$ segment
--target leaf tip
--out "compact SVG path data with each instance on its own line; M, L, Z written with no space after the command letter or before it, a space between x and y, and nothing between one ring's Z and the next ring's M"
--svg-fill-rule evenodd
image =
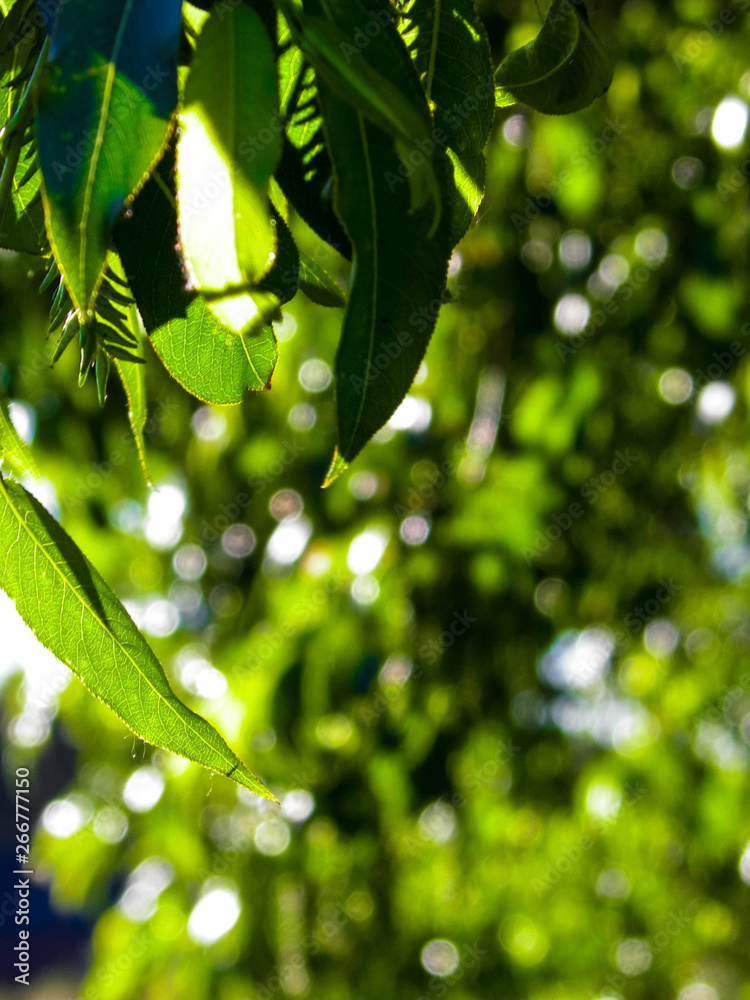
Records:
M349 463L342 456L337 447L333 455L331 463L321 488L328 488L348 467Z

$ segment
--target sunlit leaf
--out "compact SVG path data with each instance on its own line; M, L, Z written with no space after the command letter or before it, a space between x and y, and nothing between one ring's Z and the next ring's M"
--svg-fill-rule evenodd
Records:
M178 241L176 212L174 202L173 154L171 150L133 203L131 217L119 220L114 233L115 241L128 281L153 347L169 372L186 390L201 400L218 404L239 403L248 389L264 389L270 381L278 353L272 328L264 327L250 335L239 334L219 321L203 297L186 289L186 279L176 247Z
M33 254L39 254L43 252L47 240L44 222L44 214L40 188L41 177L34 148L30 144L22 150L12 178L10 195L0 220L0 246L11 250Z
M480 205L484 192L485 170L484 149L492 127L495 110L493 70L486 33L471 0L408 0L400 9L399 27L420 75L427 97L433 107L435 130L431 140L446 146L453 164L455 192L452 200L454 245L463 236Z
M92 303L105 265L108 236L121 210L146 179L162 152L177 99L177 55L181 22L180 0L113 0L105 4L91 4L85 0L70 0L60 5L54 24L49 59L40 89L36 126L49 239L74 303L85 313Z
M34 458L29 447L19 434L11 418L8 401L4 396L0 394L0 452L5 468L18 477L25 475L38 476L39 474Z
M140 463L147 482L151 482L147 464L145 448L144 431L147 415L147 406L145 376L144 366L115 358L115 364L126 394L128 402L128 417L135 441ZM137 308L133 305L128 308L129 319L132 327L137 330L138 326Z
M566 114L585 108L609 89L612 78L612 69L608 58L589 23L584 3L573 4L568 0L555 0L547 10L543 26L536 39L506 57L495 71L496 105L502 107L522 102L545 114Z
M265 323L279 303L271 294L233 294L225 298L214 298L215 293L257 283L270 269L276 250L276 229L271 224L268 202L268 184L280 152L282 132L269 129L268 123L278 119L275 66L271 44L259 16L243 5L209 18L198 40L181 111L177 167L178 214L181 247L193 288L212 291L210 307L220 321L240 332ZM249 144L262 133L268 140ZM221 88L216 86L217 78L226 81Z
M4 555L0 575L0 586L15 602L18 612L44 646L65 663L96 697L105 702L139 737L229 777L265 798L274 797L234 754L212 726L180 702L171 689L163 669L120 602L90 562L44 507L19 484L0 478L0 541Z

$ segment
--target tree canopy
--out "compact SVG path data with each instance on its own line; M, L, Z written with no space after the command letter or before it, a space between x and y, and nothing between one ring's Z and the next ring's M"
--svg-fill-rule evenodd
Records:
M377 11L354 0L295 3L0 3L3 116L0 240L0 473L0 661L5 789L3 843L10 872L17 834L11 805L17 770L28 768L33 825L32 984L88 1000L146 997L484 1000L488 997L748 1000L750 667L747 229L748 27L744 2L599 5L409 0Z

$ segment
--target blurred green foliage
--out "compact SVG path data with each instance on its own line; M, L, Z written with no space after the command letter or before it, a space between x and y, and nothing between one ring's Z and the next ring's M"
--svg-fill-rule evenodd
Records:
M523 997L539 1000L598 997L748 1000L750 674L748 496L750 485L747 253L749 151L744 141L750 85L746 2L629 2L592 11L592 22L615 67L607 97L571 118L544 118L518 107L499 110L489 150L487 198L453 260L452 292L398 428L383 433L331 489L321 491L336 422L326 366L332 366L340 316L296 299L284 318L274 387L231 409L201 408L149 358L147 452L155 494L145 484L117 385L100 416L93 384L77 390L73 354L47 368L55 344L43 342L47 303L35 294L40 276L28 260L5 253L0 274L5 386L20 418L37 420L34 453L62 523L137 617L182 698L214 724L282 800L281 810L160 751L134 746L117 719L73 681L42 711L32 704L34 661L6 674L2 702L5 770L28 765L54 798L37 830L32 855L56 907L97 921L90 943L57 970L59 996L243 1000L310 996L320 1000ZM536 31L533 4L485 3L482 8L496 59ZM332 251L322 263L344 283L347 269ZM291 220L303 250L316 252L300 220ZM63 774L61 747L75 752L75 775Z

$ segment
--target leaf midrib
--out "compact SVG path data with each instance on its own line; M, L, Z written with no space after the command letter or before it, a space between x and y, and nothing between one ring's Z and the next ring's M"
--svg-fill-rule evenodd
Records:
M105 634L109 635L115 647L119 649L132 664L139 675L153 691L159 701L164 703L184 727L213 752L218 752L223 760L231 764L231 758L227 758L224 754L210 743L181 717L174 707L154 686L148 677L111 630L84 600L75 584L71 583L30 529L26 521L14 504L3 479L0 475L0 491L19 525L27 534L36 552L42 552L55 573L74 594L78 600L83 610L88 612ZM117 712L113 705L109 705L122 720L127 723ZM81 675L74 671L85 682Z
M362 113L356 112L366 168L368 201L370 210L373 253L371 281L372 291L372 304L368 336L367 360L368 364L364 374L367 375L373 353L377 302L377 292L379 276L379 267L378 252L379 244L377 210L371 162L365 129L364 119ZM359 408L349 440L349 448L355 439L361 420L366 400L368 396L367 387L367 378L362 389Z

